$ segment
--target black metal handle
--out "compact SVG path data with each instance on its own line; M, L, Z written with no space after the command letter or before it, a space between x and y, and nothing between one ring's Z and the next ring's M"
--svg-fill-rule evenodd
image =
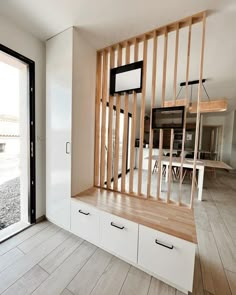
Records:
M82 214L87 216L91 214L88 212L86 213L81 210L78 210L78 212Z
M70 143L71 142L66 142L66 154L70 154L70 152L68 148L68 146Z
M121 227L117 225L112 222L111 221L111 226L115 227L122 230L126 227L123 226Z
M173 245L169 245L165 243L161 242L156 239L155 242L157 244L172 250L174 247Z

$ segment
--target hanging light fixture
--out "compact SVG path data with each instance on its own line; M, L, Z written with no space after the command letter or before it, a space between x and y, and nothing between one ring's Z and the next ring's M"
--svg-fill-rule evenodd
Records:
M211 100L204 85L205 81L206 83L206 78L202 80L202 85L205 92L208 98L208 101L201 101L200 104L200 113L209 113L222 112L227 110L227 106L228 106L226 98L217 99ZM176 102L172 101L166 101L164 105L165 105L165 107L175 106L173 105L180 106L186 106L188 109L189 113L197 113L197 103L193 102L192 101L192 86L195 84L199 84L199 80L194 80L192 81L188 81L188 85L191 85L191 98L189 103L187 99L178 99L178 97L183 87L186 87L186 82L181 82L180 85L180 90L177 96Z

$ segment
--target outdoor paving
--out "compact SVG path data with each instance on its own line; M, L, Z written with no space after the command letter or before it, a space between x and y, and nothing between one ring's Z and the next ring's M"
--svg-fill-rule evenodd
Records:
M4 229L10 225L20 221L21 208L20 207L20 178L18 177L1 184L0 185L0 230Z

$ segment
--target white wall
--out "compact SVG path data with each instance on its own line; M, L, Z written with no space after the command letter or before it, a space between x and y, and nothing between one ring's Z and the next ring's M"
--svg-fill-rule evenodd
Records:
M230 163L233 168L236 169L236 110L234 113L234 118L233 133L232 147L231 156L231 161Z
M1 16L0 19L0 43L35 61L35 83L36 93L35 97L36 103L36 198L36 218L37 218L45 214L45 44L34 37L30 34L20 29L15 25L5 18Z
M73 52L73 92L72 115L72 186L71 188L73 196L78 193L93 186L94 176L94 149L95 105L95 90L96 86L95 82L96 76L96 49L90 46L88 42L81 36L79 30L74 29Z

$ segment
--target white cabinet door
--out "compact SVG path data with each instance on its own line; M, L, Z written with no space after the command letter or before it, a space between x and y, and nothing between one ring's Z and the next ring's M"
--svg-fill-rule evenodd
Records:
M138 224L116 216L107 213L101 212L100 221L100 243L103 248L108 250L117 255L124 258L133 263L137 263L137 256L138 234Z
M186 241L166 234L141 225L139 225L139 249L138 264L148 270L167 281L179 287L183 290L192 291L193 278L195 255L195 244Z
M47 41L46 48L47 52L46 67L46 215L51 221L66 229L70 229L70 208L71 186L71 125L72 103L72 59L73 33L72 29L69 29Z
M100 244L99 243L99 211L92 207L85 204L84 203L77 200L72 199L71 202L71 231L75 234L84 239L96 245Z

